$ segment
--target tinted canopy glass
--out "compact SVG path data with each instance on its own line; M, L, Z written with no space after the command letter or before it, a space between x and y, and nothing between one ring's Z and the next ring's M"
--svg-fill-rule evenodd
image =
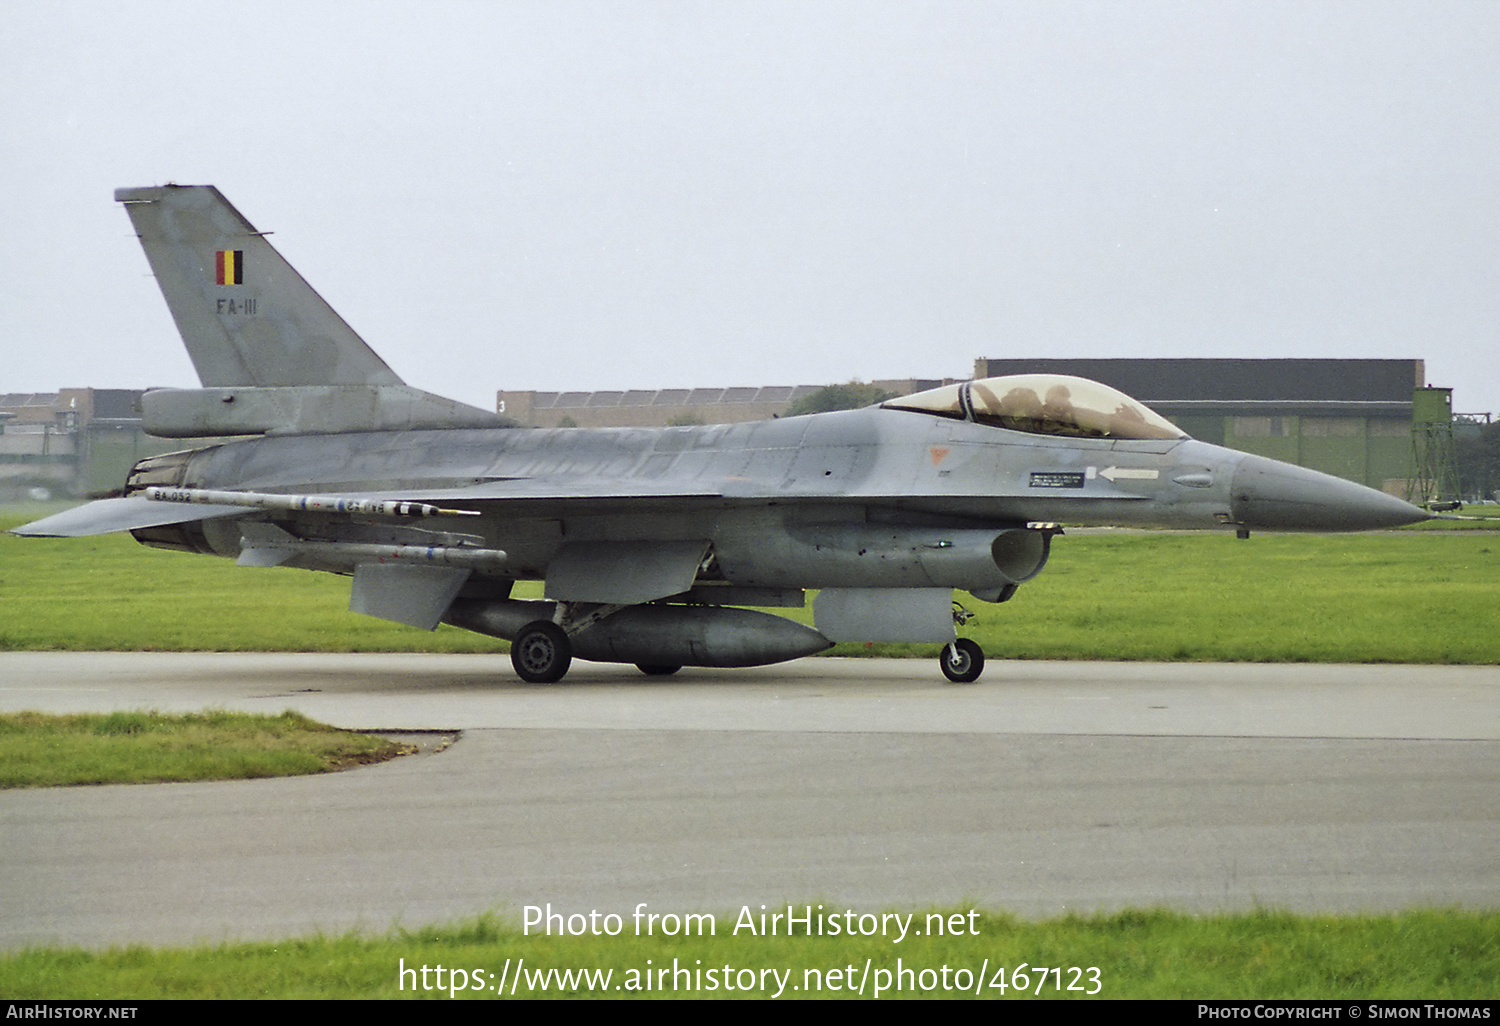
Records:
M884 408L914 411L965 420L1010 430L1069 437L1125 439L1180 439L1188 436L1164 418L1114 388L1083 378L1051 374L996 377L944 386L886 402Z

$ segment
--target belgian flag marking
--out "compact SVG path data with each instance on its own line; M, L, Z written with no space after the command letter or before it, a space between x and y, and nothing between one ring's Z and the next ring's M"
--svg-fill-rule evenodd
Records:
M243 285L244 267L243 251L216 251L216 284L221 285Z

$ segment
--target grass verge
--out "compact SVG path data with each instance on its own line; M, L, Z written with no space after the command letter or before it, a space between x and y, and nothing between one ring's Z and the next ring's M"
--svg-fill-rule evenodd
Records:
M0 788L239 779L323 773L388 759L405 752L404 746L380 737L349 732L321 724L289 709L276 717L224 711L169 716L153 712L124 712L54 716L33 712L0 715Z
M1500 540L1487 531L1437 531L1352 535L1256 535L1242 542L1227 534L1130 533L1065 535L1055 541L1049 566L1005 605L990 605L958 594L979 618L962 632L982 644L989 658L1500 664L1500 631L1494 630L1494 610L1500 606ZM31 539L0 535L0 650L505 652L505 642L445 626L432 633L348 612L348 579L284 568L247 569L224 559L147 549L121 534L79 539ZM833 654L936 657L936 645L841 645ZM541 597L540 584L522 581L516 597ZM811 622L812 609L770 611ZM0 518L0 531L27 518Z
M1466 1000L1492 998L1500 967L1500 913L1438 910L1386 916L1308 917L1272 912L1200 917L1156 910L1025 923L1004 915L981 914L974 932L956 936L860 937L733 935L733 918L719 918L714 937L636 937L627 912L620 936L529 937L496 917L376 938L355 936L159 950L136 947L91 953L75 949L35 949L0 957L0 991L10 999L281 998L485 998L515 997L769 997L858 997L877 997L904 997L1089 998L1210 999L1388 999ZM933 914L970 922L967 909ZM912 922L921 931L929 913L917 912Z

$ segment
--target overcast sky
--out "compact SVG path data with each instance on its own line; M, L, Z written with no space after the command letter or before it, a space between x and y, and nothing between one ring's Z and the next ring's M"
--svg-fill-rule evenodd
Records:
M390 0L209 3L0 0L0 190L8 209L0 256L0 391L197 385L113 188L167 183L216 184L410 384L490 408L497 389L589 389L827 383L857 378L968 376L976 357L1369 357L1426 359L1430 384L1454 387L1457 410L1500 412L1500 4L1492 0L899 2L461 2Z

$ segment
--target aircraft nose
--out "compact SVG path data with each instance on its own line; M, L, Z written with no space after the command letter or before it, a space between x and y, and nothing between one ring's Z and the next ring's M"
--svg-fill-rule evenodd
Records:
M1236 469L1231 484L1231 510L1235 521L1247 527L1276 530L1331 531L1354 531L1396 527L1432 518L1427 512L1400 499L1344 479L1262 457L1247 454Z

